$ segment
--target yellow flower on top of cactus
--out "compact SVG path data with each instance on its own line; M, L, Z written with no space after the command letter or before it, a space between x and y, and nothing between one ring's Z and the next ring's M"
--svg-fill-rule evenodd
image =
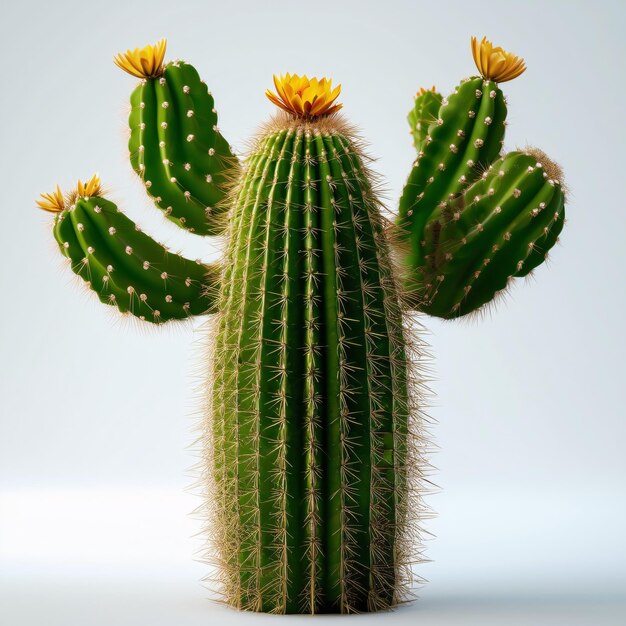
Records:
M504 50L502 47L494 47L492 43L484 37L479 43L476 37L471 37L471 45L473 57L477 67L483 78L497 82L505 82L513 79L522 74L526 69L524 59Z
M155 44L132 50L128 50L124 53L117 54L114 58L114 63L119 67L128 73L139 78L153 78L161 75L163 71L163 62L167 43L165 37Z
M58 184L55 191L51 193L44 193L40 194L42 199L36 201L37 206L43 210L55 213L63 211L65 207L64 197Z
M77 193L78 197L85 197L87 198L100 195L101 191L101 186L100 179L98 174L94 174L91 179L85 182L78 180L77 185Z
M422 96L428 92L436 93L436 89L434 85L429 89L427 89L423 87L420 87L416 94L416 98Z
M277 78L275 74L273 78L277 93L276 95L268 89L266 95L270 101L284 110L297 116L310 118L330 114L339 110L343 105L334 103L341 91L341 84L334 89L332 87L332 79L322 78L318 80L314 77L310 79L305 75L301 76L288 73Z

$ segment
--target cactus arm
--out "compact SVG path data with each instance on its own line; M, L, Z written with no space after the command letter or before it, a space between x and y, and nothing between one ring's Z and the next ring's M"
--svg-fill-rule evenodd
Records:
M513 277L523 276L542 262L562 229L564 218L564 193L558 181L546 178L544 169L534 155L520 152L512 152L494 163L487 175L472 185L448 209L438 209L424 231L424 265L419 269L418 279L421 289L421 308L424 312L443 318L457 317L476 310L493 299L497 292L505 288Z
M145 234L109 200L101 196L79 197L74 197L55 217L53 233L63 255L69 259L72 271L81 277L103 303L117 307L121 312L130 314L144 321L160 324L173 320L180 320L215 311L220 270L217 265L205 265L170 252Z
M434 86L431 90L420 89L416 95L414 101L414 105L407 117L415 148L419 152L422 148L430 126L438 119L438 114L442 101L442 97L440 93L436 92Z
M180 60L159 66L151 75L142 75L142 81L131 94L131 111L129 117L130 136L128 146L131 165L143 181L147 192L167 218L188 231L201 235L218 235L225 231L228 207L224 201L230 181L236 178L239 168L238 160L216 126L218 120L213 97L193 66ZM139 75L126 67L116 59L116 63L131 73Z
M442 102L437 119L429 128L422 150L419 152L401 196L399 211L399 223L411 242L411 249L416 265L421 261L419 243L424 226L437 206L446 202L479 176L482 170L498 156L504 134L504 121L506 110L502 93L492 81L484 86L482 77L475 77L462 82L455 92ZM494 125L494 118L499 119L499 128Z
M491 43L473 41L474 56L482 75L464 80L447 99L442 100L437 115L421 142L417 157L401 196L395 241L400 260L407 306L444 318L452 318L471 313L490 301L509 283L510 278L523 276L542 263L548 251L555 243L564 223L564 194L560 185L561 171L543 152L534 148L500 157L507 114L505 99L497 82L512 79L524 70L523 60L495 48L491 59ZM432 92L418 94L415 111L420 108L419 100Z

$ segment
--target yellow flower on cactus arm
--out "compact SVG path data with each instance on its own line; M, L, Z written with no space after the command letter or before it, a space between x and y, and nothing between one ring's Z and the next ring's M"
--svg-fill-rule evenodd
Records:
M423 96L424 95L429 92L436 93L436 89L434 85L429 89L422 87L417 91L416 96L417 97Z
M277 77L275 74L273 78L277 93L277 95L268 89L266 95L270 101L282 109L299 117L311 118L330 114L339 110L343 105L334 103L341 91L341 84L334 89L332 87L332 79L318 79L314 77L310 79L305 75L301 77L296 74L287 74Z
M114 58L114 63L119 67L128 73L139 78L153 78L161 75L163 71L163 62L167 44L166 39L162 39L154 45L148 45L142 48L136 48L133 50L127 50L126 53L119 53Z
M58 184L55 191L51 193L44 193L40 194L42 199L35 201L38 207L46 211L57 213L63 211L65 207L64 197Z
M480 74L487 80L492 80L496 82L505 82L513 79L522 74L526 69L524 59L504 50L502 47L494 47L492 43L484 37L479 43L476 37L471 37L471 44L473 57Z
M87 197L87 198L100 195L101 191L101 186L100 179L98 174L94 174L91 179L85 182L78 180L77 185L77 193L78 197Z

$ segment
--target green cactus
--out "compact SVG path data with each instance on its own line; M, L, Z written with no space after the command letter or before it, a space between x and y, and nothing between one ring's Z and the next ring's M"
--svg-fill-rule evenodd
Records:
M403 193L397 222L392 226L384 219L360 140L338 111L341 107L330 81L289 75L275 79L276 92L266 94L283 111L262 128L241 168L218 130L212 98L192 66L182 62L163 64L166 42L118 55L115 63L143 81L132 94L130 161L160 209L180 226L201 235L226 234L224 262L211 267L174 255L146 236L103 195L95 177L64 199L60 191L44 195L39 207L57 213L53 233L72 267L105 302L154 324L214 312L202 437L207 535L206 558L216 564L216 584L224 602L241 609L279 613L344 613L388 609L411 596L412 565L421 562L420 523L427 514L421 498L427 490L427 445L422 417L424 377L418 371L425 354L410 317L412 309L446 318L467 314L490 302L513 276L524 276L543 261L564 224L564 200L559 169L536 148L501 156L507 106L497 84L523 72L523 61L486 42L472 42L480 76L465 80L446 101L434 91L420 91L408 119L418 155Z
M421 310L435 316L446 318L463 315L476 310L492 300L497 292L505 288L511 278L525 276L544 260L547 252L555 242L564 224L564 195L556 179L551 176L543 165L541 156L532 150L526 153L512 152L494 162L479 180L463 191L461 195L434 209L422 231L421 252L421 266L414 278L420 287Z
M405 565L396 555L404 540L407 511L405 487L409 396L402 316L379 209L358 151L347 130L338 125L303 122L287 115L276 120L274 129L262 135L250 157L234 203L216 341L216 359L212 369L214 466L218 475L213 500L220 503L212 528L218 530L228 601L240 607L271 612L346 612L371 610L394 604L398 576Z
M226 229L225 215L229 207L223 202L228 175L236 179L237 162L229 146L217 128L217 116L213 98L193 66L181 61L176 61L167 64L152 76L145 76L131 95L129 152L132 167L143 180L147 191L168 219L191 232L201 235L218 235ZM163 46L160 58L155 64L160 68L165 50Z
M412 306L432 315L447 318L457 317L477 310L496 296L514 276L523 275L521 268L531 269L543 261L563 226L564 193L560 186L561 170L542 152L532 148L516 159L514 152L505 159L504 169L494 162L500 158L505 131L507 108L497 80L509 80L504 70L495 65L495 76L480 66L479 43L473 40L475 60L485 74L464 80L442 104L421 142L416 141L424 132L415 125L420 117L412 113L430 103L432 113L435 105L434 97L420 104L430 91L417 96L415 109L409 116L418 154L400 199L398 221L398 247L402 252L404 287L407 298ZM539 172L554 189L548 196L556 210L543 212L543 200L535 199L530 190L539 186ZM507 192L516 196L509 198L503 181L494 186L495 179L489 168L497 168L497 175L512 165L516 184ZM470 278L470 272L478 272L493 260L497 250L498 270L482 271L479 278ZM512 257L517 239L509 239L510 231L517 228L525 246ZM533 216L541 212L541 218L528 225L520 215ZM509 209L500 213L506 199ZM496 62L503 52L496 48ZM520 188L530 189L519 197ZM520 63L519 74L526 69ZM512 64L521 62L514 56ZM479 238L473 236L484 231Z
M421 88L416 95L414 102L414 106L408 114L408 120L413 138L413 142L416 150L420 150L428 133L428 129L432 123L436 121L438 117L438 113L442 102L442 95L436 92L434 85L430 90Z
M56 213L53 229L54 236L62 253L70 262L71 269L96 293L101 302L117 307L123 313L128 313L142 320L157 324L215 312L219 289L220 267L207 266L198 261L191 261L169 251L146 235L110 201L102 197L99 178L95 176L86 183L79 182L78 189L65 199L58 189L45 208Z

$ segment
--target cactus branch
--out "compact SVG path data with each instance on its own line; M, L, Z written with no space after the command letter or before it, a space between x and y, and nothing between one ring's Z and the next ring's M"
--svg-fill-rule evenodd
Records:
M55 216L53 232L62 254L69 259L72 271L82 278L103 303L117 307L121 312L130 314L144 321L159 324L172 320L181 320L197 315L214 312L219 288L219 267L205 265L198 261L191 261L169 251L145 234L110 201L103 197L98 181L96 177L85 183L79 182L77 189L64 199L58 188L54 196ZM38 203L42 209L52 210L41 205L45 203L52 207L50 194L42 194L43 200Z
M188 231L201 235L216 235L224 232L228 208L223 201L229 184L237 178L240 164L218 129L213 97L193 66L179 60L162 65L165 47L157 49L158 45L116 56L115 63L130 74L138 75L137 66L145 66L147 70L131 96L129 153L132 167L142 179L148 193L167 218Z
M442 102L442 98L441 94L437 92L434 86L430 89L420 88L415 97L414 105L408 115L408 120L415 148L420 153L428 132L429 126L438 120L438 113Z
M472 52L481 76L465 79L448 98L441 100L436 114L437 96L425 90L419 93L409 119L418 153L401 197L397 222L397 249L402 264L404 285L409 306L439 317L452 318L476 311L507 286L510 278L524 275L543 262L548 251L555 243L564 221L564 197L559 170L544 153L533 149L501 157L507 113L504 95L496 82L514 79L525 70L524 61L483 39L480 43L472 37ZM424 136L421 120L426 109L435 117Z

